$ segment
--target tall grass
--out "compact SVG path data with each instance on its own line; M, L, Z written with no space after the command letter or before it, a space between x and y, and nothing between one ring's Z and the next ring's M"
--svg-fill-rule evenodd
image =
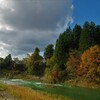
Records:
M13 86L8 86L7 89L8 92L16 98L18 99L16 100L72 100L68 98L63 96L51 94L45 93L47 92L42 92L37 90L33 90L30 88L25 87Z

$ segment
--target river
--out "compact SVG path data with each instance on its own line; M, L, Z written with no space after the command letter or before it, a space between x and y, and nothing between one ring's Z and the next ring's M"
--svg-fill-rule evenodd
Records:
M27 81L19 79L0 79L0 82L3 83L9 84L12 85L17 85L29 87L35 90L46 91L46 92L60 95L66 96L72 99L73 100L100 100L100 90L98 89L91 89L83 88L72 86L60 84L54 84L44 83L32 81Z

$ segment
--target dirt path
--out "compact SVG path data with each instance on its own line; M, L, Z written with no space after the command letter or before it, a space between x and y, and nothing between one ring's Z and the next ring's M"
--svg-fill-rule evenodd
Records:
M5 91L0 91L0 100L18 100L16 99L10 95Z

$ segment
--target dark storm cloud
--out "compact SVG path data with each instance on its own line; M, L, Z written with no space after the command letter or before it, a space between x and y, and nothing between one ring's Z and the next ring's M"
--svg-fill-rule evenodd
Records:
M71 4L70 0L12 0L13 2L12 8L14 5L14 11L11 11L11 12L7 10L7 11L5 10L3 17L5 22L10 25L16 27L14 28L23 29L36 29L45 30L49 30L57 28L57 23L64 18L67 14L70 15L71 15L72 11L71 13Z
M73 12L72 5L72 1L70 0L7 0L1 0L0 3L0 48L1 52L0 56L10 53L14 55L14 56L18 55L22 55L28 52L32 52L35 47L39 47L42 51L46 45L50 43L54 43L58 36L57 31L59 34L59 31L63 30L65 26L72 22L72 10Z

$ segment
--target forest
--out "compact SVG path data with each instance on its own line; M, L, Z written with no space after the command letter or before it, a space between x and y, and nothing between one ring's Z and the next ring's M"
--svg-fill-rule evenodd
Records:
M12 58L11 54L8 55L4 58L0 58L0 77L4 77L5 76L10 78L15 76L18 74L24 74L27 78L27 75L35 76L44 81L52 83L64 83L65 81L79 79L77 80L83 79L90 83L92 82L96 84L100 84L100 25L96 25L94 22L90 22L86 21L83 26L76 24L72 30L71 27L68 27L64 32L60 34L55 44L48 44L44 49L44 55L42 56L38 53L40 53L40 51L38 47L34 48L34 52L31 54L28 53L26 57L21 60L18 59L20 58Z

